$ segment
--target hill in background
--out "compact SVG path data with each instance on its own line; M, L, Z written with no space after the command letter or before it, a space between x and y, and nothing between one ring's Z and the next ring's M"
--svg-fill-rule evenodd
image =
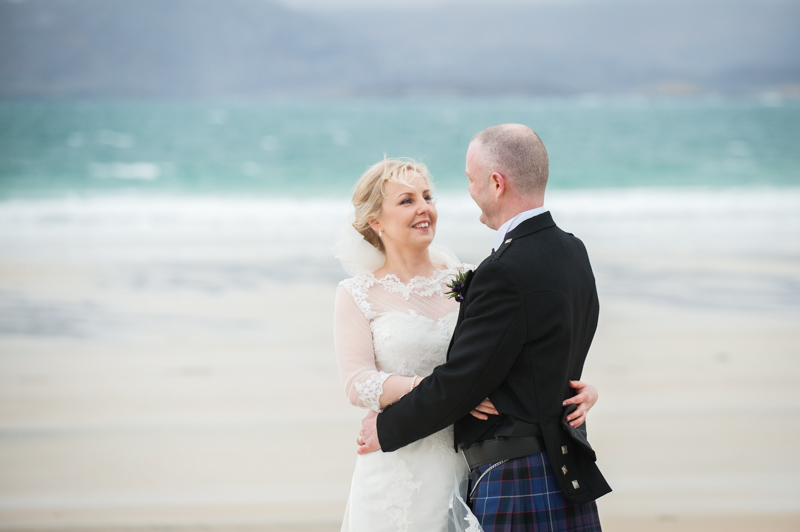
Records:
M292 10L267 0L0 0L0 97L134 97L222 98L226 97L408 95L474 95L614 93L689 94L702 92L736 94L770 91L796 92L800 84L800 34L800 2L783 0L630 1L620 0L489 6L479 3L427 9Z

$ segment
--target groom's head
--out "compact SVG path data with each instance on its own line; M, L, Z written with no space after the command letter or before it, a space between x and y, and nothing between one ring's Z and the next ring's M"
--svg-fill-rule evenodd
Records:
M503 124L484 129L473 138L468 149L466 161L466 173L470 181L469 190L473 199L482 210L481 222L494 229L498 228L506 221L520 212L543 205L544 195L549 173L548 155L543 143L537 134L526 126L518 124Z

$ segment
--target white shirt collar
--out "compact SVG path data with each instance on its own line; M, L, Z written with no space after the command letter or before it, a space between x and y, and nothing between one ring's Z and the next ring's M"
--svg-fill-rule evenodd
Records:
M544 206L525 211L520 213L503 224L497 231L494 238L494 245L493 249L498 249L506 239L506 235L523 222L538 215L545 213L547 210Z

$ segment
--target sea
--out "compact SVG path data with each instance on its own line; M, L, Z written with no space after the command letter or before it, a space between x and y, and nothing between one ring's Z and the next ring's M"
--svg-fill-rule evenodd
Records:
M292 263L326 263L345 219L354 183L367 167L385 157L409 157L426 163L433 177L440 211L438 240L476 263L490 246L492 233L479 225L477 210L466 193L465 152L471 137L486 126L508 122L525 123L539 133L548 148L551 166L547 202L559 224L581 235L599 251L632 256L670 248L685 254L700 250L724 256L768 256L795 261L800 253L800 102L771 95L749 98L659 98L587 96L557 98L436 98L234 101L3 101L0 109L0 259L17 260L250 260L271 262L283 276L297 272ZM303 275L333 280L342 274L335 264Z
M0 199L134 194L145 196L282 197L311 198L347 196L363 169L384 157L412 157L428 164L441 190L459 190L464 187L464 155L470 138L484 127L505 122L524 123L539 133L548 148L551 162L551 189L585 189L679 187L724 189L734 187L792 187L800 185L800 102L765 98L755 100L699 99L662 99L581 97L565 99L429 99L255 102L241 103L127 102L0 102Z

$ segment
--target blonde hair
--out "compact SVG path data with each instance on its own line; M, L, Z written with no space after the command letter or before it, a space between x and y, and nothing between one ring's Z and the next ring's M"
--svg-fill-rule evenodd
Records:
M381 205L386 193L386 182L396 182L410 184L413 171L422 176L428 186L432 189L433 187L426 165L410 159L402 158L386 159L373 165L361 176L356 184L352 199L355 210L355 219L353 226L364 238L368 242L380 251L384 253L384 246L380 239L369 223L377 218L381 212Z

